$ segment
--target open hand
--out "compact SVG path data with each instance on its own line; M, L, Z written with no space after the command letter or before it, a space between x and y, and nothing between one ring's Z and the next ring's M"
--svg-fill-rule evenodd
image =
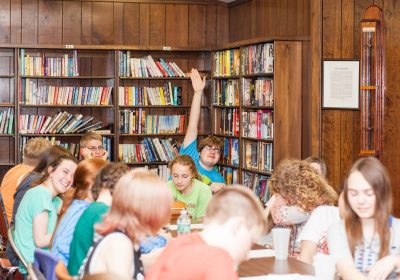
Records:
M204 89L206 84L205 77L206 79L205 75L202 79L197 69L192 68L191 71L190 75L192 83L192 86L195 93L199 92L203 92Z

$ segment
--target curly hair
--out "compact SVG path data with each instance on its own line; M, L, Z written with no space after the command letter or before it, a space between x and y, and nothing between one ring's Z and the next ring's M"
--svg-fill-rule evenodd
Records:
M272 175L270 189L272 193L281 195L284 198L288 200L290 205L296 205L308 212L321 205L333 205L337 200L337 194L324 178L315 172L310 165L310 164L304 161L296 160L284 160L279 165Z

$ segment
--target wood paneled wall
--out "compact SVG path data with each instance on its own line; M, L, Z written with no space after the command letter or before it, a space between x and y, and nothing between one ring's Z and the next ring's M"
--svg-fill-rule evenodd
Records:
M229 33L228 8L224 5L198 1L153 1L99 1L11 0L0 0L0 44L82 44L105 45L139 45L143 46L166 45L178 47L210 47L229 42Z

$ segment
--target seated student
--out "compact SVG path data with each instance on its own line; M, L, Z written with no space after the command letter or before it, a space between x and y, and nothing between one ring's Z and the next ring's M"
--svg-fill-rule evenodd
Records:
M3 178L1 183L0 190L3 200L5 210L7 217L8 223L10 223L13 215L14 195L23 177L33 170L38 163L40 155L51 146L51 143L43 138L39 137L37 138L32 138L24 145L22 163L15 166L8 171Z
M326 178L327 174L327 168L325 163L321 158L317 157L307 157L304 161L308 162L313 169L319 174L325 178Z
M330 253L336 260L337 269L342 279L397 279L394 270L400 268L400 220L390 216L392 209L392 190L390 180L385 167L376 158L369 157L360 159L354 163L345 182L344 191L344 219L330 227L328 231L328 245Z
M38 185L28 190L23 197L17 212L15 222L15 243L17 248L26 262L33 262L34 258L34 252L35 248L45 248L49 247L53 231L57 221L57 214L61 207L62 202L58 195L63 193L71 187L73 182L73 177L77 166L75 158L69 153L65 152L57 157L50 163L48 168L44 172L43 177L37 183ZM22 264L19 265L21 273L26 274L26 271Z
M80 142L80 155L83 159L98 158L102 158L103 160L107 160L108 155L108 151L104 149L102 141L102 137L99 133L93 132L89 132L87 133L81 137Z
M265 230L266 224L265 218L261 204L252 192L248 189L241 187L234 187L230 188L225 188L213 196L207 208L206 215L204 219L204 230L199 233L195 233L183 236L171 241L164 250L151 268L145 279L148 280L169 279L180 280L220 279L229 280L238 278L235 268L245 259L253 244Z
M10 228L15 226L15 218L20 204L22 199L26 192L30 189L32 185L36 185L37 181L41 180L47 169L56 161L61 157L67 157L71 156L69 151L59 146L50 146L45 151L41 153L38 163L34 169L24 177L22 181L19 185L14 195L14 201L12 219L10 224ZM18 258L8 241L6 249L6 254L12 265L18 266L19 262Z
M209 185L214 193L225 186L225 180L221 174L216 169L216 165L220 158L223 142L219 138L212 136L207 137L201 141L198 148L197 147L198 126L199 124L201 109L201 100L205 86L205 77L201 79L199 72L193 68L191 72L191 77L194 94L190 112L190 115L187 129L185 137L180 150L180 154L183 154L191 156L195 163L198 171L203 178L203 182Z
M172 202L172 195L170 190L162 180L158 176L151 172L146 170L134 170L123 175L117 183L115 187L111 209L105 216L102 223L95 225L96 231L100 236L95 236L94 242L88 253L87 257L81 267L79 273L80 277L87 274L104 273L113 273L122 277L129 277L135 279L143 279L143 269L138 248L140 241L148 235L153 235L157 233L159 229L169 221Z
M91 158L93 159L84 160L79 163L74 176L73 185L74 186L71 190L73 191L73 196L64 197L62 210L59 217L59 221L53 237L51 252L57 256L66 264L68 264L69 258L70 245L72 240L76 224L82 214L93 200L91 189L94 183L96 176L102 167L106 166L108 162L100 158Z
M119 163L110 163L102 168L96 177L94 184L92 187L91 192L94 200L82 214L79 219L75 227L72 240L70 246L70 256L68 264L68 270L71 275L78 275L78 271L93 241L94 233L94 224L101 222L103 217L108 211L112 201L112 196L116 182L129 170L127 165Z
M337 199L337 194L324 178L315 172L315 170L306 162L298 160L284 160L278 166L271 177L270 186L273 196L267 204L267 215L270 211L274 224L281 226L286 226L291 228L291 255L296 255L300 252L299 243L297 243L298 235L301 231L310 214L317 206L324 205L333 205Z
M179 155L168 164L171 171L172 180L168 181L168 185L172 191L174 200L182 202L186 204L188 212L194 220L197 220L205 215L205 211L208 203L212 195L212 193L209 187L201 181L201 178L197 171L195 164L190 156L184 155Z
M337 223L341 219L344 203L343 193L340 193L338 201L338 207L334 206L327 205L323 205L316 208L312 211L311 215L300 234L299 234L297 242L300 243L300 251L299 260L313 265L313 257L318 253L329 254L329 251L327 241L327 235L329 227L333 224Z

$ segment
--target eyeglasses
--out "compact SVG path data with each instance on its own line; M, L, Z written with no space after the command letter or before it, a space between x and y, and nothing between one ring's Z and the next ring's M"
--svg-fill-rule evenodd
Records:
M86 148L93 152L96 151L100 151L104 150L104 147L102 146L98 146L100 147L90 147Z
M209 146L205 146L204 148L207 152L211 152L212 151L217 154L220 154L221 153L220 149L216 148L213 148Z

